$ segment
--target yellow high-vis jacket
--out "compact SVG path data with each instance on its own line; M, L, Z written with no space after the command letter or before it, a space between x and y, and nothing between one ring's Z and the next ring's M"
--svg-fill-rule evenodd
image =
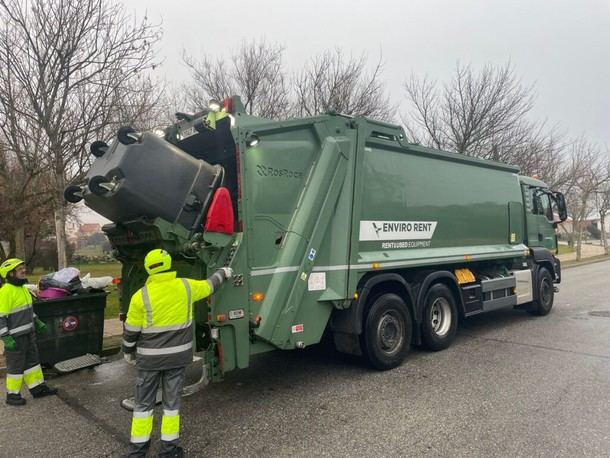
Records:
M24 286L16 286L6 282L0 289L0 337L8 335L15 336L19 336L34 331L34 321L36 316L33 310L33 304L32 297L28 289Z
M193 314L193 303L207 297L214 292L212 283L207 280L195 280L183 278L176 278L176 272L164 272L149 276L144 287L137 291L132 297L124 326L123 339L123 352L128 353L136 352L137 368L144 370L164 370L186 366L192 362L193 332L192 324Z

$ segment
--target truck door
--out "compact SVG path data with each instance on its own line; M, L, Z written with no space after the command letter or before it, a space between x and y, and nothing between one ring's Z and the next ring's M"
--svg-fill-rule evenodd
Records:
M552 250L556 250L556 236L553 221L553 212L550 198L546 189L529 185L523 185L524 200L526 209L527 243L529 247L543 247Z

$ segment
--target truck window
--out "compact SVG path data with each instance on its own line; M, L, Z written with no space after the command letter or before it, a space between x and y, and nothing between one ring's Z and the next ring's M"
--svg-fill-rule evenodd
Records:
M534 203L535 201L534 209L534 213L540 215L544 215L549 221L553 221L553 211L551 203L548 195L539 190L535 192L535 196Z

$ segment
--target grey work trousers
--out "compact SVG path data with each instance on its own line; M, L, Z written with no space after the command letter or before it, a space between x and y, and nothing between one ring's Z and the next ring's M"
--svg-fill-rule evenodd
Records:
M42 372L39 366L39 356L35 331L19 336L13 336L17 346L16 350L10 351L5 349L5 354L7 369L7 377L23 377L25 372L25 383L33 394L40 390L41 386L44 382ZM18 384L21 385L21 380Z
M180 404L185 374L185 367L160 371L154 371L138 370L135 392L134 420L143 414L148 413L151 415L156 403L156 395L160 382L162 387L162 400L165 420L166 414L170 413L174 416L179 415ZM146 441L141 441L135 442L133 436L128 453L128 457L145 457L150 445L150 438ZM164 457L169 457L175 452L179 444L178 436L169 440L165 440L162 433L160 453L159 456Z

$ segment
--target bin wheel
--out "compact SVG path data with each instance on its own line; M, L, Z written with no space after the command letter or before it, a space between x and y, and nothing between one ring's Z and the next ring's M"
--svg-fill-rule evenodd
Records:
M82 186L72 185L66 188L64 192L64 196L65 200L71 203L75 204L84 199L82 194L83 190Z
M127 126L122 126L124 127L119 128L117 135L118 140L121 144L125 145L129 145L133 144L137 142L137 138L132 134L136 134L136 130L131 127Z
M106 153L108 149L108 145L106 142L97 140L99 141L94 141L90 146L90 150L91 154L97 158L101 157Z
M96 195L101 196L105 194L109 191L107 187L101 186L106 184L106 185L111 183L106 177L97 175L89 179L88 186L91 192Z

